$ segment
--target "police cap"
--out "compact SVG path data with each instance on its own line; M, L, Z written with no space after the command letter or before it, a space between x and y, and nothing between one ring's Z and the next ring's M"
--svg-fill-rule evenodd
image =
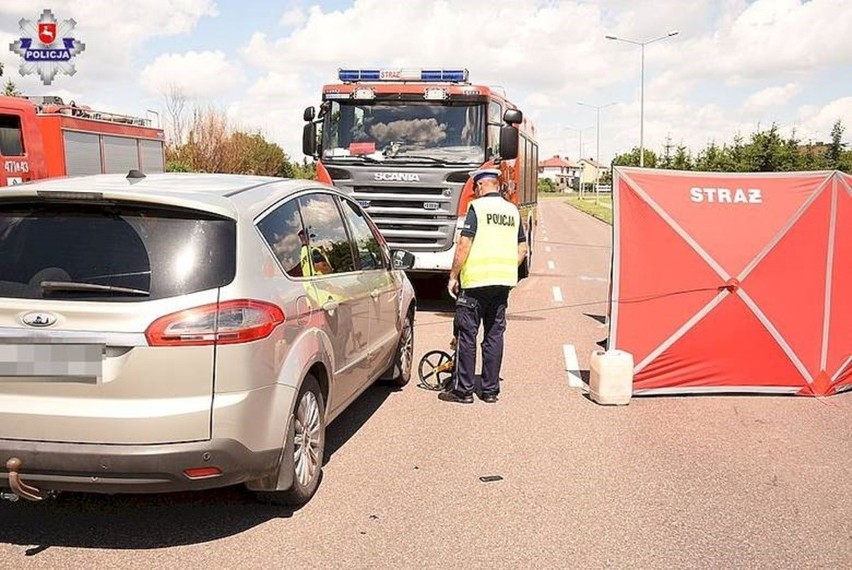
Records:
M474 184L485 178L491 177L498 178L500 174L500 170L495 168L484 168L473 171L469 173L472 179Z

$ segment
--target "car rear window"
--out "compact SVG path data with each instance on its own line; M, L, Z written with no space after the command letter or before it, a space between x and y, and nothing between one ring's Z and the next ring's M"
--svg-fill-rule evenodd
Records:
M0 297L118 301L143 301L175 296L223 286L232 281L235 273L236 221L204 212L137 205L62 203L0 203Z

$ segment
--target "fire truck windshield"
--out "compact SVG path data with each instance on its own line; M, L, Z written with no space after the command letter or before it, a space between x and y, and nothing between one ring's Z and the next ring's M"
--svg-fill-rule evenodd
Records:
M484 106L480 104L457 106L451 106L429 102L397 101L366 102L356 101L331 101L323 121L322 154L324 161L347 157L361 157L366 159L404 161L407 155L413 160L431 159L437 163L481 163L485 157L484 138L486 128Z

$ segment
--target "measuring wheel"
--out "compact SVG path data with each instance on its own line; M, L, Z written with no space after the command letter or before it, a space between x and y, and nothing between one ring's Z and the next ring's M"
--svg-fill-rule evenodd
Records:
M452 378L455 364L453 357L447 352L440 350L433 350L426 353L420 360L418 370L421 383L424 387L433 390L442 390L448 385Z

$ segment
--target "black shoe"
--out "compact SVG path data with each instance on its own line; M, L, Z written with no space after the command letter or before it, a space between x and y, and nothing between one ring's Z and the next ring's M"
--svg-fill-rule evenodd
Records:
M473 403L473 396L470 394L462 394L451 390L439 393L438 398L441 401L457 403L469 404Z
M498 395L495 393L483 393L481 396L481 400L486 403L496 403L498 400Z

